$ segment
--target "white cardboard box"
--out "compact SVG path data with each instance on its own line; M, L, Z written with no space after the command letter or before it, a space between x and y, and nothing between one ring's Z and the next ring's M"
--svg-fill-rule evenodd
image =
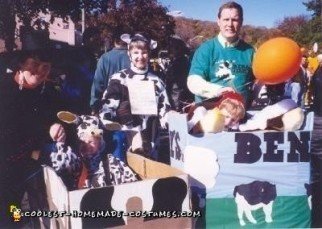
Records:
M164 228L166 224L167 228L192 228L192 219L187 217L173 217L173 211L191 212L190 201L190 194L188 186L188 176L179 170L164 164L156 162L135 154L128 153L128 164L142 179L141 181L100 188L84 189L72 191L68 191L60 178L56 174L54 170L49 167L44 167L44 174L50 211L66 212L72 216L59 217L51 219L51 228L93 228L120 227L129 226L132 228ZM147 212L160 212L164 214L172 214L172 218L165 215L161 218L156 218L151 220L147 220L142 217L133 217L122 215L121 212L135 214L141 214L142 211ZM88 217L73 217L84 213L95 214L101 211L101 216L96 218ZM108 215L118 214L120 217L102 217Z

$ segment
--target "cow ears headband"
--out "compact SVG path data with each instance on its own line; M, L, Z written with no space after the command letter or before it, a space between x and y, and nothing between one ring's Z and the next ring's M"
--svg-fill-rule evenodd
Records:
M122 41L123 41L129 45L131 42L138 41L142 41L148 44L149 44L149 46L150 50L155 50L153 49L157 48L157 41L150 39L152 40L147 39L147 38L140 34L136 34L133 36L128 35L130 34L122 34L120 37Z

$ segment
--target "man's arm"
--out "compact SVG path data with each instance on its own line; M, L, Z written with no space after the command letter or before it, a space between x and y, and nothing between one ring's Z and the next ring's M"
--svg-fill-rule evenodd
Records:
M220 85L209 82L208 82L200 76L196 75L189 75L187 82L188 89L194 94L201 97L207 98L211 98L220 96L223 92L230 91L234 91L234 89L230 87L224 87Z
M212 55L213 49L215 49L213 41L209 41L201 45L195 52L192 59L191 66L189 71L189 75L187 81L187 86L190 91L197 96L204 98L211 98L220 96L224 91L235 91L229 87L225 87L218 84L213 83L208 80L209 76L207 76L210 71L210 67L212 60Z

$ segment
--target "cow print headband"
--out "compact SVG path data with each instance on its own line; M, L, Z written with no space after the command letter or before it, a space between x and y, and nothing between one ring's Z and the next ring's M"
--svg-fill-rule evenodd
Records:
M131 36L128 34L122 34L120 38L121 38L121 40L125 42L129 45L131 42L140 41L144 42L148 44L149 44L149 48L152 50L156 48L157 46L157 41L151 39L151 40L148 39L142 35L137 33L137 34L133 35L135 36Z

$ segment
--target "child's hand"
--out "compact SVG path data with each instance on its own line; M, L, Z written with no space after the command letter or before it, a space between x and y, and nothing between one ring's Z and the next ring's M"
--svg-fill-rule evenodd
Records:
M49 134L53 141L61 142L65 142L66 136L64 128L61 124L57 123L56 123L54 124L50 127L50 129Z

